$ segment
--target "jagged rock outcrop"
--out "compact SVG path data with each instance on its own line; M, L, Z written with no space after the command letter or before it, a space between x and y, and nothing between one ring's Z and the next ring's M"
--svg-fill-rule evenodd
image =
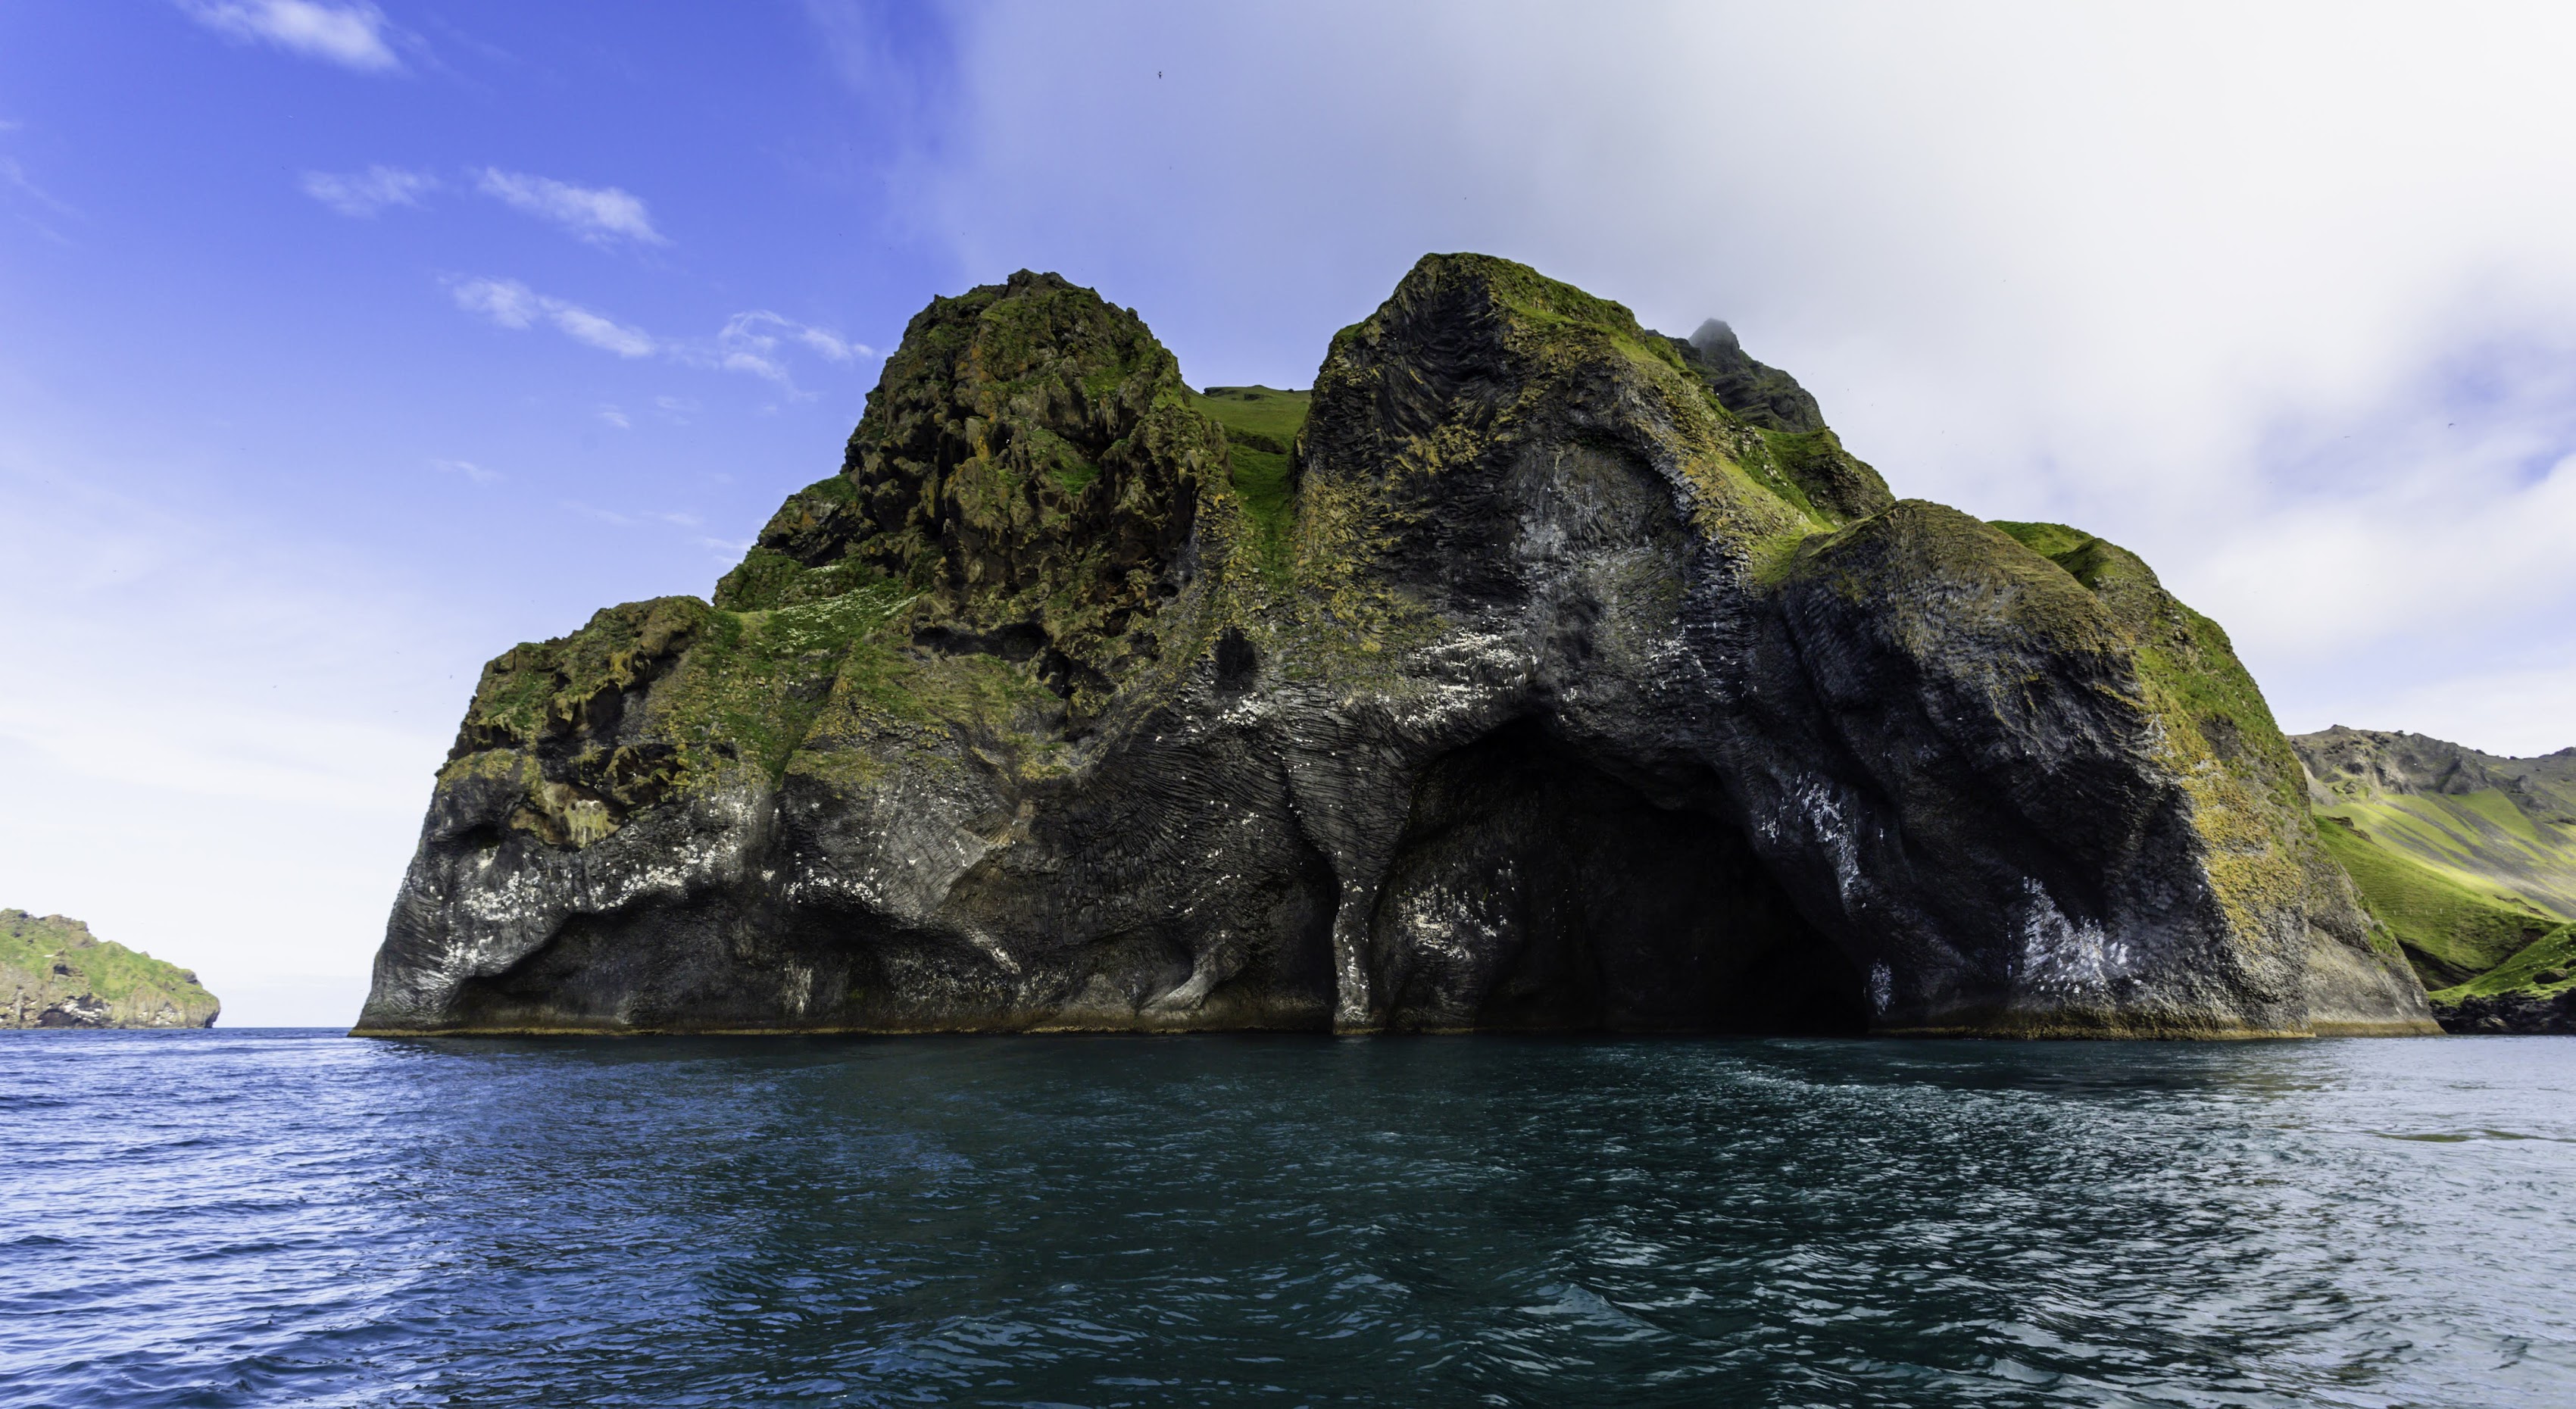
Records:
M1430 256L1372 317L1336 335L1310 396L1237 387L1196 395L1135 316L1045 274L934 302L907 330L835 476L792 497L710 604L681 597L605 610L573 636L511 650L485 670L398 898L359 1031L1609 1028L2198 1036L2432 1030L2421 988L2316 841L2299 768L2222 634L2117 547L2055 525L1994 525L1889 492L1789 377L1749 359L1721 324L1681 341L1641 330L1626 310L1499 259Z
M2468 1032L2576 1032L2576 837L2576 748L2536 758L2506 758L2420 735L2337 727L2291 739L2307 771L2310 794L2328 849L2352 876L2367 903L2395 935L2431 993L2435 1014L2448 1030Z
M221 1006L191 972L94 936L84 922L57 915L37 917L15 909L0 911L0 1028L201 1028L213 1026Z

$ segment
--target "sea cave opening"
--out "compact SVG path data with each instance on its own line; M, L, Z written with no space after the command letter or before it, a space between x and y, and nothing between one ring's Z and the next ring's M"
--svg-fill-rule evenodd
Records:
M1867 1030L1862 974L1831 940L1806 920L1736 826L1719 816L1713 781L1694 805L1668 806L1590 760L1533 719L1515 722L1441 758L1419 782L1402 844L1381 888L1369 935L1372 989L1390 1028L1657 1031L1757 1034L1846 1034Z

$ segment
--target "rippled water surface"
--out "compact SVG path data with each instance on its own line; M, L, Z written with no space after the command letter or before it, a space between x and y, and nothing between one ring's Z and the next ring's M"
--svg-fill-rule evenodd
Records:
M370 1042L309 1033L0 1033L0 1403L61 1406L1027 1404L2568 1405L2576 1398L2576 1039L2470 1039L2202 1045L1249 1038Z

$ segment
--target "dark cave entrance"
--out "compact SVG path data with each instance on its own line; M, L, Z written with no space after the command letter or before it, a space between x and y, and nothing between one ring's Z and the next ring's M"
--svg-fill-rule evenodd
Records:
M1520 721L1442 758L1418 785L1404 841L1379 893L1369 935L1373 983L1388 1025L1400 1029L1666 1030L1758 1034L1857 1034L1868 1028L1861 975L1831 940L1804 920L1735 826L1702 812L1661 807L1549 735L1536 721Z

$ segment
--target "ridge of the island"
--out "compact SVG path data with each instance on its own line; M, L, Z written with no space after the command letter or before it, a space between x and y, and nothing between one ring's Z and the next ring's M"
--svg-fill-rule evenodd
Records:
M2387 923L2427 987L2439 1021L2454 1032L2576 1033L2576 747L2535 758L2506 758L2425 736L2337 727L2291 738L2308 772L2310 795L2327 848L2352 876L2370 909Z
M1680 339L1643 329L1625 308L1495 257L1442 254L1422 259L1374 314L1335 335L1310 392L1191 387L1136 314L1046 273L932 301L888 359L838 473L792 495L713 594L612 606L568 637L515 647L487 666L436 786L357 1028L360 1033L1548 1029L2217 1037L2437 1032L2401 932L2366 908L2311 815L2310 779L2218 625L2174 599L2134 554L2060 524L1994 523L1891 493L1789 375L1752 360L1722 323Z
M117 943L98 939L84 922L59 915L37 917L17 909L0 910L0 1028L211 1028L220 1012L220 1002L201 985L196 974Z

